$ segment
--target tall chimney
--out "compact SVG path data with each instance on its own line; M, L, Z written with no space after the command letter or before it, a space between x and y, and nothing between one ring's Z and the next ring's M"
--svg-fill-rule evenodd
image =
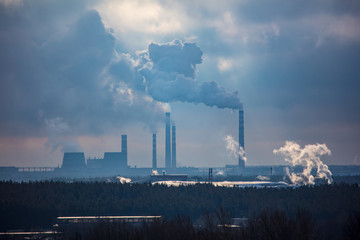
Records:
M165 133L165 168L169 169L170 167L171 169L171 147L170 130L170 113L168 112L167 111L165 115L166 117L165 122L166 126Z
M244 139L244 113L242 105L241 108L239 110L239 147L242 147L244 151L245 150ZM238 163L239 167L244 168L245 166L245 162L243 158L243 156L239 156Z
M172 129L172 168L176 168L176 128L173 124Z
M121 139L122 143L121 144L122 148L122 152L123 158L127 166L127 135L121 135Z
M157 168L157 163L156 148L156 133L154 133L153 136L153 149L152 164L152 168L155 169Z

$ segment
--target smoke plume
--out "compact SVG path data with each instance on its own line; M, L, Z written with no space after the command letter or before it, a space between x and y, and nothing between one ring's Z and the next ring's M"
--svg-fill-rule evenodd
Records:
M163 44L151 43L146 51L137 52L137 59L132 59L129 55L123 54L119 55L117 60L110 69L110 72L117 78L136 90L146 92L154 99L161 102L174 102L178 101L182 102L199 103L203 103L209 106L215 106L219 108L224 108L239 109L241 104L236 91L232 92L228 92L214 81L206 82L199 84L196 78L196 65L202 63L202 52L198 46L194 43L183 43L177 39L172 42Z
M226 147L227 149L230 153L232 157L232 158L236 159L236 160L240 158L245 162L247 161L247 158L245 157L245 153L244 149L240 146L238 142L234 140L234 139L231 135L227 135L225 139L227 141L227 145Z
M300 185L315 185L315 179L325 179L329 185L332 181L332 174L327 165L320 160L320 156L325 155L331 155L331 151L327 147L325 144L318 144L306 145L302 149L299 144L291 141L286 141L284 146L278 149L274 149L273 152L275 154L279 154L284 156L284 160L290 163L291 167L300 166L303 168L302 173L297 173L291 172L287 168L287 174L293 184Z

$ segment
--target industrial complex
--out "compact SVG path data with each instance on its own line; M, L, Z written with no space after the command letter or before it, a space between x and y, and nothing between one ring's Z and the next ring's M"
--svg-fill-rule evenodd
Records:
M0 174L10 176L16 172L25 173L33 173L40 172L50 174L57 176L82 177L91 176L120 175L124 175L128 176L135 175L150 175L154 169L162 175L166 172L168 174L181 174L198 175L207 174L207 170L191 167L182 168L177 168L176 127L174 123L171 119L170 112L165 112L165 166L159 166L157 159L157 137L156 132L152 134L152 168L144 168L130 167L128 164L127 135L121 135L121 152L105 152L102 158L91 158L85 159L85 152L64 152L62 164L56 168L43 167L33 168L28 168L4 167L0 169ZM239 144L244 150L244 112L242 106L239 110L239 123L238 127L239 131ZM237 165L226 166L226 169L222 169L230 172L233 174L237 174L241 173L245 166L245 162L240 155Z
M157 152L156 133L153 133L152 138L152 144L153 148L152 157L152 168L132 168L128 166L127 147L127 135L121 135L121 152L105 152L103 158L89 158L85 161L84 152L65 152L62 165L60 171L68 173L76 172L78 173L85 172L92 175L115 174L128 174L134 171L140 173L143 171L147 171L149 175L152 170L158 170L165 171L169 173L186 173L193 172L194 168L177 168L176 147L176 126L171 120L170 112L165 112L165 166L161 168L158 166L157 159ZM244 148L244 112L242 107L239 111L239 147ZM245 163L243 156L239 156L238 165L226 166L234 172L235 168L237 173L241 172L245 167Z
M65 152L61 166L57 167L0 167L0 179L6 180L7 179L17 180L47 179L67 177L74 178L116 176L147 176L152 175L152 180L160 181L164 181L172 179L177 180L183 180L187 178L187 175L198 176L205 176L209 174L209 168L181 167L177 167L176 142L176 125L171 121L170 112L165 112L165 166L159 166L157 159L157 137L156 133L152 133L152 161L151 168L129 167L128 162L127 135L121 135L121 152L105 152L103 158L91 158L85 159L85 152ZM244 154L239 154L238 160L238 164L210 169L216 174L231 175L254 176L261 175L265 176L276 175L285 175L287 166L249 166L245 167L245 158ZM245 146L244 129L244 111L242 107L238 110L238 136L239 150L244 150ZM334 174L347 174L350 168L339 166L329 166Z

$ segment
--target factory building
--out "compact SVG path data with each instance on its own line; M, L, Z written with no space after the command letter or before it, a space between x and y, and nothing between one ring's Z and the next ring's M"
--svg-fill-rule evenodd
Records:
M96 170L100 172L103 171L112 172L122 170L128 168L127 157L127 135L122 135L121 138L122 142L121 144L122 148L122 152L105 152L103 158L91 158L87 159L87 163L85 163L85 157L83 152L65 152L64 154L63 163L60 169L64 171L85 170Z

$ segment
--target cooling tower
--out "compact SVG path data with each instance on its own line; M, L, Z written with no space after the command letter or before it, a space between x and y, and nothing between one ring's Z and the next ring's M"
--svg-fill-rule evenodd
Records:
M172 126L172 168L176 168L176 127L174 126Z
M154 132L153 137L153 149L152 164L152 168L155 169L157 168L157 164L156 153L156 135Z
M244 113L242 105L241 108L239 110L239 147L242 147L244 151L245 150L244 139ZM243 158L243 156L239 156L238 162L239 166L239 167L244 168L245 166L245 162Z
M166 112L166 117L165 122L166 126L165 133L165 168L171 168L171 147L170 130L170 113L168 112Z
M62 166L61 169L74 170L85 169L86 165L85 162L85 157L83 152L65 152L64 154Z

